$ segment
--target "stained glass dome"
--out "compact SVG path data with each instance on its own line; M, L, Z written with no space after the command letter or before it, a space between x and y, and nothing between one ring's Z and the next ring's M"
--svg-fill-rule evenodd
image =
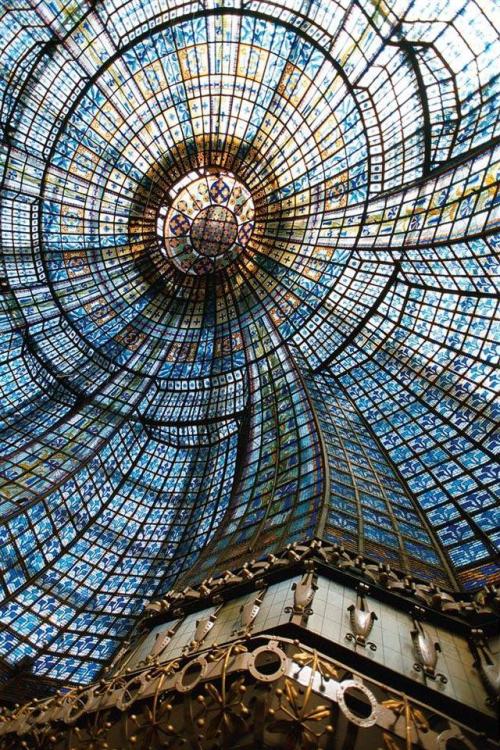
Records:
M319 536L448 590L473 590L494 579L499 538L496 412L498 276L498 54L492 4L474 1L229 0L225 2L16 0L3 3L0 19L1 69L1 404L1 674L10 675L21 662L37 676L84 684L96 677L134 625L148 600L250 556L264 556L294 541Z

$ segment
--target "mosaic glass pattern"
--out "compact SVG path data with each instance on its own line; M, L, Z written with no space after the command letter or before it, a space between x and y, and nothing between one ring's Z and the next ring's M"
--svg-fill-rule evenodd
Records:
M146 601L179 584L278 549L295 540L320 535L447 588L474 589L495 578L500 529L498 461L498 37L491 6L471 0L438 1L307 0L185 3L181 2L20 0L3 4L0 19L1 332L0 515L0 674L7 679L19 668L69 684L93 680L134 627Z
M170 199L158 212L157 229L160 251L170 259L179 271L192 275L214 273L231 264L247 244L253 232L254 204L249 190L230 174L220 170L209 170L202 178L197 172L186 175L170 192Z

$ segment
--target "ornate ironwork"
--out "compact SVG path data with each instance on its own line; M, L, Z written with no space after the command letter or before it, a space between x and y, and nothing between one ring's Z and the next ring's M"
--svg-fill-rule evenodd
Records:
M183 747L210 750L217 748L294 748L298 750L328 748L333 736L341 742L347 730L353 750L383 746L388 749L445 747L449 738L458 738L466 748L493 748L493 744L443 716L436 723L436 712L381 684L363 677L328 657L289 639L268 636L245 639L222 647L214 646L196 655L188 655L162 666L149 665L126 677L122 676L3 713L0 722L0 750L18 748L56 750L129 750L172 750Z
M377 616L374 612L369 610L365 594L368 589L368 587L361 584L358 590L356 600L356 605L351 604L348 608L352 633L348 632L345 637L349 641L353 642L357 645L364 647L368 646L372 651L376 651L377 645L368 639L373 627L374 621L377 620Z

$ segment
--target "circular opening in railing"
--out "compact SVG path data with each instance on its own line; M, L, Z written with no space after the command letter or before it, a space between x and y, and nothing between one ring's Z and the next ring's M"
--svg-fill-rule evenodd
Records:
M207 661L202 657L189 661L180 672L175 684L176 689L181 692L187 692L196 686L206 673L207 667Z
M281 660L277 654L270 651L266 651L260 653L255 660L254 664L256 669L262 674L267 676L275 674L281 667Z
M258 679L265 681L272 681L277 679L283 675L285 671L285 666L286 658L284 653L278 647L261 646L254 651L250 656L249 669L252 675Z
M347 680L340 683L337 692L337 698L339 706L348 720L360 727L369 727L376 723L378 712L378 703L372 692L363 684L355 680Z
M354 715L361 719L366 719L372 714L372 706L370 701L362 691L354 687L347 688L344 693L344 700L347 707Z
M207 170L190 172L170 190L168 198L158 211L156 228L160 251L181 271L190 275L199 275L215 272L230 265L243 250L250 240L254 225L254 203L249 190L235 175L223 170Z
M189 665L187 669L183 673L181 682L184 687L189 687L197 683L201 676L202 672L202 665L198 662Z

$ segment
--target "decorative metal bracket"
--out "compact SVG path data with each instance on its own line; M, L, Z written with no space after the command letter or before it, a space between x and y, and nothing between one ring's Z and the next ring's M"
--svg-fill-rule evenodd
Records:
M175 633L176 627L172 628L169 628L158 633L156 637L155 641L148 657L149 660L158 660L163 652L170 642L172 637Z
M199 648L214 625L217 619L218 613L221 607L219 606L216 611L209 616L196 621L195 631L193 640L188 645L184 647L183 651L184 655L193 652Z
M377 651L377 646L374 642L367 640L370 633L373 627L374 621L378 619L376 614L369 609L366 597L366 593L368 593L369 587L365 584L360 584L357 591L356 600L356 605L352 604L347 608L350 619L351 631L346 634L345 638L349 641L364 648L367 646L373 651Z
M314 580L315 576L313 565L308 565L306 572L299 583L294 583L292 587L294 594L294 602L293 607L289 606L284 608L285 613L291 613L295 616L300 616L302 617L311 615L313 611L310 606L314 597L314 594L318 587Z
M255 620L259 612L266 590L264 589L259 591L256 597L252 599L240 607L240 612L239 622L241 626L240 628L235 628L232 633L234 635L249 635L252 629Z
M237 585L252 582L255 590L259 590L269 583L268 575L280 569L302 563L313 565L315 561L322 562L356 576L356 584L362 576L369 583L379 585L394 594L404 597L413 604L416 600L424 606L445 614L451 614L469 622L472 617L474 626L478 624L478 618L490 619L491 615L500 611L500 592L495 587L487 586L476 595L473 600L460 598L458 594L441 591L438 587L422 582L391 568L389 564L375 562L359 554L347 551L342 545L329 543L316 538L301 544L291 543L280 554L270 554L263 560L251 560L233 571L227 570L215 577L207 578L194 588L188 586L181 590L170 590L162 599L150 602L145 608L147 617L167 612L179 617L183 616L185 606L193 602L213 603L215 594L229 584Z
M489 698L485 701L488 706L495 707L500 701L500 666L490 651L483 629L472 629L471 633L470 646L474 656L474 661L473 666L478 672Z
M415 627L411 634L416 661L413 666L413 669L418 672L422 672L428 678L434 681L438 680L445 685L449 679L442 673L436 671L438 656L441 651L439 642L433 642L420 621L415 617L416 613L421 611L421 608L415 608L415 613L413 618Z

